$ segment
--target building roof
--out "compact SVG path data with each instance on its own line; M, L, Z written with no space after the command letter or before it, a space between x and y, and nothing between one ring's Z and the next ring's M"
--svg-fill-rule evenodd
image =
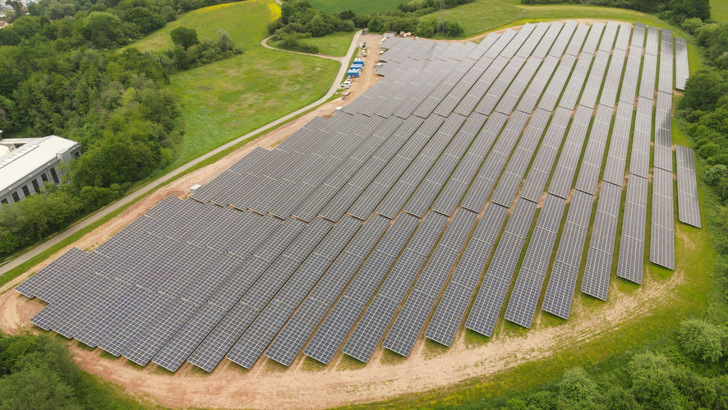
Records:
M54 135L35 139L28 139L24 140L25 144L7 154L0 157L0 194L28 175L43 167L49 162L57 158L57 154L65 152L80 144ZM0 142L3 145L13 144L13 139L7 139Z

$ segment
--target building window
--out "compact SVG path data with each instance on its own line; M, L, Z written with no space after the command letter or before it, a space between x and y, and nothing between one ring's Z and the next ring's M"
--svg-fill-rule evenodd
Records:
M39 184L38 183L36 179L34 179L33 178L32 183L35 193L39 194L40 192Z
M12 199L13 197L14 202L19 202L20 200L19 196L17 192L13 192L12 195Z
M22 188L23 194L24 192L25 197L29 197L30 196L30 192L27 185L24 185Z
M55 168L51 168L50 171L53 181L57 184L61 183L60 182L57 174Z
M2 199L2 201L0 201L0 203L4 204L8 204L8 203L7 199Z
M44 183L49 181L48 180L47 175L45 173L45 172L41 174L41 178Z

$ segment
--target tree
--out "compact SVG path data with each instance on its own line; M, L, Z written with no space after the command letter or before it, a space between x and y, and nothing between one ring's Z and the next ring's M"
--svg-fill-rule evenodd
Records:
M338 17L343 20L353 20L356 16L355 12L351 9L347 9L338 13L337 16Z
M11 46L20 44L21 38L15 31L11 25L11 28L7 28L0 30L0 46L7 45Z
M599 400L599 394L597 385L591 379L587 373L581 367L570 369L565 372L559 385L559 403L561 408L597 408L596 404Z
M190 47L199 43L196 31L192 29L184 27L179 27L171 31L170 35L172 40L174 44L183 48L186 50Z
M710 7L709 0L671 0L668 6L670 10L670 14L674 22L680 23L687 18L697 17L702 20L706 20L710 19Z
M85 38L91 42L95 46L99 48L111 48L125 43L126 39L121 29L122 23L119 17L110 13L102 12L92 12L86 19L82 32Z
M716 164L707 168L704 173L706 182L711 185L717 186L718 185L728 178L728 167L723 164Z
M178 70L186 70L190 68L190 61L185 50L179 47L176 47L173 52L174 60L174 64Z
M722 343L725 337L724 330L716 326L702 320L693 319L682 322L678 332L678 340L681 346L688 356L698 360L714 363L721 359L724 355Z
M130 22L137 25L140 29L142 34L147 34L165 25L165 21L163 17L153 14L148 8L142 7L135 7L128 12L126 19Z
M216 44L220 49L224 53L231 50L235 50L235 45L229 35L225 30L219 30L218 33L218 39Z
M702 70L690 77L687 81L684 97L680 100L679 107L683 109L694 110L713 110L718 101L728 90L726 82L723 75L717 70L712 69L710 70Z
M72 388L61 380L59 375L49 370L47 366L27 366L20 371L14 373L0 380L0 409L72 409L79 408L74 401Z
M679 408L679 394L672 378L675 372L673 365L663 356L650 352L636 354L627 365L627 372L631 383L631 387L630 391L638 402L648 408L657 408L666 409Z

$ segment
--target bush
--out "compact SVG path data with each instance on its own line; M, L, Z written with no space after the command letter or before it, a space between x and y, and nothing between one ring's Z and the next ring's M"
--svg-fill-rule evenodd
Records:
M118 409L143 408L140 404L129 398L118 396L100 385L93 377L82 372L72 361L66 346L47 335L34 336L26 335L7 337L0 334L0 409Z
M183 27L178 27L170 32L170 36L174 44L185 49L185 50L194 45L199 44L197 33L194 29Z
M684 20L681 25L683 29L691 34L694 34L699 31L699 29L703 27L703 22L699 17L689 18Z
M562 408L594 408L599 400L599 394L597 386L587 373L581 368L577 367L566 371L563 376L559 385L559 403Z
M691 357L695 359L714 363L720 360L725 354L723 346L724 340L728 339L723 329L702 320L693 319L685 321L681 323L678 333L678 340L683 350Z
M650 352L636 354L630 361L627 366L627 372L631 385L630 391L634 396L638 403L648 408L659 408L664 409L679 408L679 393L672 379L675 372L673 365L663 356Z
M301 35L296 33L286 33L275 37L274 40L278 41L277 46L283 49L300 52L314 54L319 54L319 49L315 46L301 41Z

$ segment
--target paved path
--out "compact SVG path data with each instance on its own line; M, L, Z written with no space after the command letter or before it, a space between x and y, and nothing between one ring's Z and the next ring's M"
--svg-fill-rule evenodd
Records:
M261 45L266 48L273 50L286 52L295 54L311 56L323 58L332 60L343 63L348 63L349 60L342 57L337 57L323 54L319 53L317 54L307 53L289 50L277 48L272 46L268 45L268 40L273 36L270 36L265 38L261 41Z
M336 91L340 86L339 82L346 72L348 67L346 63L351 59L362 31L358 31L353 38L346 56L338 61L343 61L330 89L325 95L318 100L293 112L233 140L191 161L138 189L110 205L80 221L68 229L41 244L35 248L0 266L0 275L1 275L29 260L64 240L70 236L145 194L153 190L163 183L170 180L209 158L253 136L276 126L327 101Z

